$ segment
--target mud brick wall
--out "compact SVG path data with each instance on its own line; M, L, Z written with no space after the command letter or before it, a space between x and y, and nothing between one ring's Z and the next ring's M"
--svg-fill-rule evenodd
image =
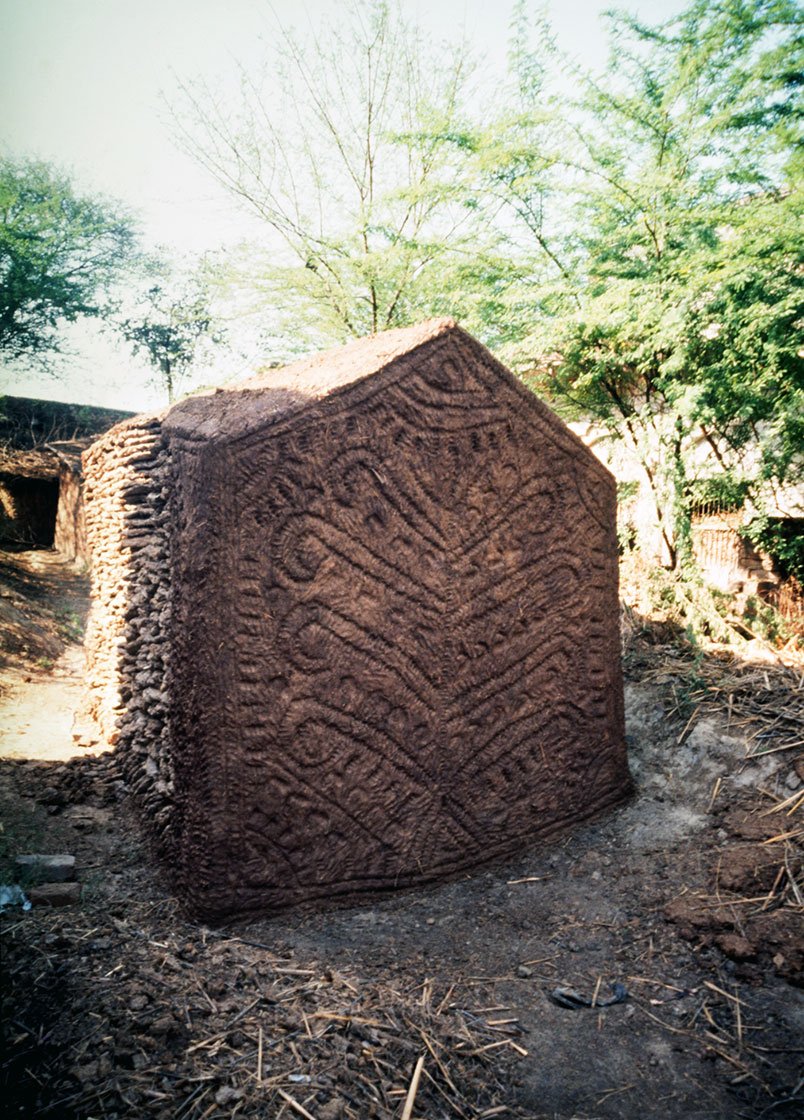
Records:
M213 917L393 889L443 877L510 852L622 800L631 788L625 756L619 645L614 481L577 438L471 338L447 322L367 340L228 392L181 402L164 418L171 473L170 747L175 767L175 861L178 889L198 915Z
M91 447L83 457L85 476L86 528L90 558L92 599L86 637L90 713L105 740L117 745L128 784L140 800L147 829L165 855L170 855L172 819L173 777L169 725L169 621L170 617L168 453L159 416L144 416L119 424Z

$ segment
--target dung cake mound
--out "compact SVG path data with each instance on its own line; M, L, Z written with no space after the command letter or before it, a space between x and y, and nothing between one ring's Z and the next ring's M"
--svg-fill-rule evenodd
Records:
M130 783L142 799L146 823L173 870L178 891L196 913L208 919L432 881L504 854L624 799L630 787L625 754L619 645L614 481L559 419L450 319L360 341L217 393L185 400L160 417L140 419L109 433L86 466L96 504L88 520L91 547L97 549L91 680L96 710L119 745Z

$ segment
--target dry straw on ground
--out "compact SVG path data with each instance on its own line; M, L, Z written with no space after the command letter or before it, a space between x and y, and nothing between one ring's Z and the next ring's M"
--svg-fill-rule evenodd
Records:
M507 1103L506 1070L527 1052L521 1025L502 1008L486 1006L477 985L444 987L429 979L400 975L398 986L335 970L254 941L186 923L176 915L172 899L143 903L128 900L107 908L91 904L75 911L43 911L6 926L2 936L9 950L7 978L16 995L4 1072L6 1085L21 1077L32 1059L47 1093L43 1103L36 1102L36 1082L30 1082L31 1104L42 1117L160 1117L188 1120L227 1116L351 1120L446 1116L473 1119L523 1115Z

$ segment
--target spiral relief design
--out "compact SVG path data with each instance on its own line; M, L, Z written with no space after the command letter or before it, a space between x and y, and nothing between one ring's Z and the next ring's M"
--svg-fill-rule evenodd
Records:
M195 463L185 454L184 502L217 510L203 522L216 541L214 569L205 585L183 588L175 624L196 648L200 676L186 667L176 732L183 796L209 798L207 836L184 835L185 891L205 913L257 910L425 881L507 852L625 797L629 783L623 744L613 482L571 434L461 331L451 329L361 382L251 431L244 411L243 432L212 451L193 444ZM194 705L203 708L204 739L187 737L200 724ZM201 877L194 871L202 845L208 857Z

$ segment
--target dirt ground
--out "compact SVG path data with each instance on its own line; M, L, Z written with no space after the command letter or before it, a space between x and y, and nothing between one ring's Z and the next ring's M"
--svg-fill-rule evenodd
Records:
M51 550L35 550L0 554L0 758L63 760L76 754L76 741L86 729L78 716L83 695L84 661L80 638L89 603L88 581L77 565L67 565Z
M229 1118L467 1118L728 1120L799 1117L804 1099L804 944L801 811L804 773L800 736L804 672L765 660L755 664L703 655L630 618L626 655L629 753L637 791L629 805L556 840L453 882L333 911L296 912L211 930L184 917L144 846L113 755L76 747L71 720L54 706L80 694L79 620L86 606L86 583L49 554L17 554L0 565L0 634L7 654L0 726L15 712L17 729L0 741L0 871L8 884L15 855L35 851L76 855L81 902L62 907L9 908L0 919L3 971L2 1097L8 1116L73 1118L160 1117L183 1120Z

